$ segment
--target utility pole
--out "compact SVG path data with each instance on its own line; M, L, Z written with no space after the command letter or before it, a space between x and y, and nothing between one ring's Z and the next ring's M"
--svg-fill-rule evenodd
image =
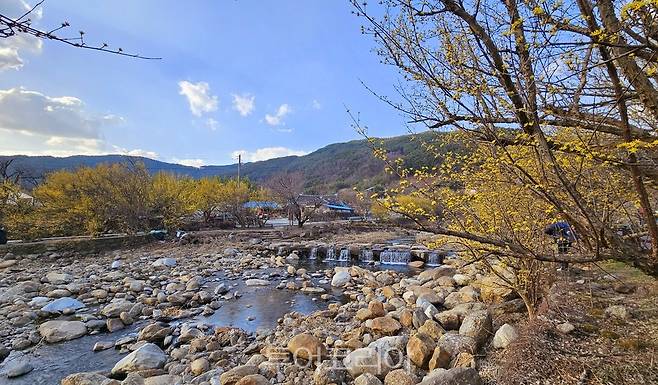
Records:
M240 186L240 182L241 164L241 154L238 154L238 164L237 181L238 187Z

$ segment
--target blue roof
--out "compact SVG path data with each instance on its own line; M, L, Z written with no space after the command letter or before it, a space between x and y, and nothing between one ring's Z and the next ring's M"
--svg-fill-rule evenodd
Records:
M246 202L243 206L245 208L264 208L277 209L281 207L275 202L263 201L248 201L250 202Z
M350 207L346 205L334 204L327 204L326 207L333 210L346 211L353 211L353 208Z

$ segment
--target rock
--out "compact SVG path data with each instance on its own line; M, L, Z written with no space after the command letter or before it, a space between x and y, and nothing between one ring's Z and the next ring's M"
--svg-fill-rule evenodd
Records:
M130 312L130 311L134 304L125 300L120 300L111 302L102 309L101 314L109 318L115 318L119 317L122 312Z
M130 372L143 370L158 369L163 367L167 359L166 354L156 345L152 343L146 343L116 363L112 370L112 374L125 374Z
M120 320L126 325L130 325L134 323L134 320L130 313L126 312L121 312L119 316Z
M606 316L621 319L626 319L630 318L630 314L625 306L621 305L611 305L606 308L605 311Z
M474 354L477 350L477 343L474 338L458 334L450 333L446 333L441 337L437 343L437 347L441 347L451 354L452 359L462 352L466 352Z
M13 362L5 367L5 372L8 378L14 378L19 377L28 373L32 371L34 368L29 362L25 361L22 361L14 363Z
M474 288L470 286L463 286L459 291L453 292L447 295L444 301L443 306L448 309L451 309L461 304L475 302L479 302L480 296Z
M172 328L160 323L152 323L143 328L139 333L138 340L161 344L167 336L172 333Z
M256 286L266 286L270 284L270 282L266 280L262 279L249 279L245 281L245 283L246 285L251 287Z
M260 374L251 374L253 375L248 375L244 377L237 382L236 381L236 385L270 385L270 384L269 380Z
M76 299L69 297L62 297L54 300L41 308L41 311L52 313L62 313L65 309L77 310L85 307L85 305L81 302Z
M117 318L108 318L106 321L106 327L107 329L110 333L123 329L125 326L121 319Z
M385 352L403 352L408 342L408 337L403 335L404 336L394 336L382 337L372 342L367 346L370 348Z
M61 385L101 385L105 383L110 381L108 378L100 374L92 372L81 372L72 374L66 377L61 381Z
M490 275L483 278L480 282L480 294L483 302L490 304L497 304L517 298L517 294L504 283L500 278L494 275Z
M65 273L49 272L45 277L46 281L54 285L66 284L71 282L73 281L73 277L71 274Z
M233 248L225 248L223 252L223 255L226 257L234 257L238 255L239 253L239 251L237 249Z
M472 368L454 368L449 370L437 369L429 373L419 385L482 385L482 381L477 371Z
M462 274L456 274L452 277L456 285L463 286L465 286L469 284L470 282L470 277L466 275Z
M110 267L112 268L110 269L117 269L123 266L123 262L119 260L114 260L116 261L113 261Z
M464 318L459 330L459 334L462 335L474 338L479 346L483 346L489 336L493 334L491 317L485 309L481 311L476 311L469 314Z
M16 264L18 261L14 259L10 259L8 260L0 261L0 269L4 269L12 266Z
M176 266L177 264L176 260L172 258L160 258L158 259L152 263L152 266L156 268L165 268L163 267L171 268Z
M287 347L289 352L293 354L293 357L299 357L306 360L315 361L327 356L327 350L325 345L317 338L311 334L303 333L295 336L288 342Z
M233 385L235 384L244 377L258 373L258 368L254 366L248 365L242 365L234 368L224 373L220 377L220 385Z
M349 272L344 270L340 270L335 273L332 279L331 284L333 287L342 287L348 284L351 280L351 276Z
M334 362L327 360L318 365L314 372L313 377L315 385L342 384L345 380L345 369L341 362Z
M575 326L572 324L568 322L566 322L558 325L556 326L557 330L564 334L568 334L575 330Z
M181 377L177 375L172 375L166 374L168 375L160 375L149 377L144 380L144 385L182 385Z
M413 268L419 268L423 267L424 263L425 262L418 260L420 261L413 261L408 263L408 267L409 266Z
M4 346L0 344L0 363L1 363L9 356L10 352L10 350Z
M416 366L423 369L427 369L429 361L436 347L435 341L428 335L421 333L417 333L410 337L406 347L406 351L409 358Z
M382 302L377 300L371 300L368 305L368 309L374 318L375 317L382 317L386 315L386 311L385 310Z
M95 343L92 349L92 351L96 352L105 350L115 347L114 342L102 341L100 341Z
M357 377L354 382L354 385L382 385L382 384L381 380L380 380L372 374L368 373L364 373Z
M463 352L456 357L452 364L453 368L471 368L475 369L476 367L476 363L475 358L471 353Z
M49 343L55 343L63 341L67 341L84 336L87 332L87 327L82 321L61 321L55 320L53 321L49 321L42 323L39 327L39 332L44 339Z
M504 349L508 346L514 341L518 338L518 333L514 327L506 323L499 328L496 332L494 336L493 343L494 348L499 349Z
M380 333L384 335L393 335L397 333L402 327L398 321L391 317L386 316L384 317L380 317L370 320L371 324L368 327L374 331Z
M437 346L435 349L429 361L428 366L429 370L431 371L435 369L440 368L449 369L452 357L450 353L442 346Z
M354 350L343 359L343 364L352 377L355 378L364 373L369 373L379 377L383 377L394 368L402 363L404 357L396 357L394 352L375 349L375 348L368 347Z
M446 331L434 320L428 319L419 329L418 327L418 332L428 335L430 337L434 340L438 340Z
M214 291L215 295L221 295L226 294L229 290L225 283L220 283L215 289Z
M202 374L209 370L210 366L210 365L207 359L202 357L195 360L191 362L190 367L192 373L197 376Z
M388 373L385 377L384 381L384 385L414 385L418 382L415 376L409 373L404 369L395 369Z

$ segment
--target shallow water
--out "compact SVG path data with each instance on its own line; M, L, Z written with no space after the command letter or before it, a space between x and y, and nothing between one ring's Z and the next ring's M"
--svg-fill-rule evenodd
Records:
M306 314L325 309L331 301L320 300L320 294L306 294L297 290L275 289L279 282L292 279L285 276L271 278L269 287L247 287L242 279L228 280L219 272L207 285L209 291L221 282L230 287L230 292L238 291L242 296L226 302L210 316L198 316L191 320L182 320L178 322L194 321L219 326L237 327L252 333L261 328L270 329L275 327L278 319L287 313L294 311ZM0 385L58 385L64 377L73 373L89 371L109 371L124 355L113 349L97 352L92 351L93 345L99 341L114 341L135 331L152 321L143 321L111 334L103 333L53 345L41 344L24 357L31 362L35 369L26 375L10 380L5 375L0 375ZM302 259L295 265L299 268L306 268L309 274L338 266L351 266L350 262L325 262L318 260ZM370 270L394 270L408 274L417 271L406 266L399 266L364 264L357 265ZM329 284L317 284L322 279L330 279L324 276L312 278L314 286L322 286L334 297L333 302L345 302L341 290L331 288ZM257 277L284 269L249 270ZM13 353L5 362L15 359L20 359L20 354Z

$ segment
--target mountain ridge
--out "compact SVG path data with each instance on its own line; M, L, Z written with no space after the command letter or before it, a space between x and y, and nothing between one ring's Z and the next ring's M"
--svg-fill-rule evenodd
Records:
M241 175L257 183L263 183L278 173L299 172L303 173L306 179L306 190L313 193L328 193L335 192L343 188L360 187L366 188L375 185L385 185L393 178L384 172L384 163L373 156L371 147L366 139L361 139L327 145L308 154L299 156L295 155L242 164ZM189 176L196 179L204 177L218 176L223 178L237 176L238 164L220 165L211 165L196 167L167 162L140 156L129 156L117 154L109 155L77 155L66 157L17 155L13 156L0 156L0 162L14 158L10 168L10 172L21 171L29 179L38 182L47 174L62 169L71 170L86 166L91 167L105 163L121 163L131 161L143 162L148 171L153 174L162 171ZM440 161L424 151L415 141L421 140L426 141L438 138L437 133L425 133L375 139L382 142L390 157L404 157L408 166L415 167L432 165Z

